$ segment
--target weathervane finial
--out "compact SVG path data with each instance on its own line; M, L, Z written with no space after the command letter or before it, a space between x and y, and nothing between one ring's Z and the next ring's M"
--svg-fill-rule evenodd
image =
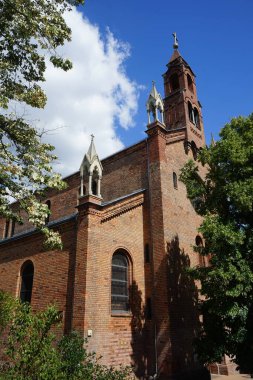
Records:
M178 42L177 36L175 31L173 34L172 34L174 38L174 42L173 47L174 49L178 49L178 45L179 47Z

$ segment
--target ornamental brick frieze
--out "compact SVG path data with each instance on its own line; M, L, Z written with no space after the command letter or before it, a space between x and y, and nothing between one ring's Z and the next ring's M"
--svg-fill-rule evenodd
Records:
M129 202L125 202L113 207L110 207L110 209L104 211L102 215L101 216L101 221L102 223L107 221L111 219L129 211L137 207L141 206L144 202L144 195L142 194L137 197L128 201Z

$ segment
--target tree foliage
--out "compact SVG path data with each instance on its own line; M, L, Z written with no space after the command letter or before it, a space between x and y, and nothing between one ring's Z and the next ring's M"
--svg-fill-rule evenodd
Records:
M220 131L220 139L217 143L205 148L198 153L198 162L206 167L206 173L205 178L201 178L198 171L198 166L192 161L188 162L181 171L181 179L186 185L188 196L193 202L198 213L203 216L203 223L199 229L205 240L205 247L201 250L201 254L206 255L211 254L210 266L206 267L197 267L192 270L192 275L201 282L201 292L204 297L201 306L203 317L203 328L197 341L196 345L199 357L205 363L220 361L225 353L229 355L242 370L253 373L253 273L253 119L253 114L246 118L240 117L233 119Z
M90 353L85 349L85 341L77 332L73 332L68 335L63 336L57 340L55 335L52 331L52 329L59 334L59 326L61 322L61 315L54 306L50 306L44 311L34 313L29 305L15 300L9 295L0 291L0 310L1 352L5 359L5 361L0 368L0 379L9 380L122 380L130 379L130 368L119 368L107 367L100 364L99 359L94 352Z
M43 196L45 189L52 188L62 189L65 185L58 174L52 171L52 162L57 158L53 153L53 146L42 142L43 131L39 131L27 121L23 114L25 105L42 109L46 103L46 96L40 85L45 80L46 60L46 55L53 65L66 71L70 69L72 65L69 59L65 59L57 54L57 48L71 39L71 29L66 25L63 15L65 11L71 11L71 6L81 4L85 0L0 0L0 137L0 215L22 223L21 208L28 214L29 221L46 235L46 246L51 247L61 247L61 241L58 234L48 229L45 225L45 219L50 212L47 207L38 200ZM16 208L10 207L10 199L18 202Z

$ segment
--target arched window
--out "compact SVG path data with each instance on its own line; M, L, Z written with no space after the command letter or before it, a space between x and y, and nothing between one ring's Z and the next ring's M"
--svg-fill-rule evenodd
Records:
M98 180L94 179L92 181L92 193L93 195L97 195L97 181Z
M93 195L99 196L98 191L99 193L98 182L100 181L99 176L99 172L97 166L96 166L93 171L92 173L91 182L91 191Z
M175 189L178 189L178 184L177 175L174 171L173 174L173 185Z
M205 265L205 258L202 254L203 243L202 239L198 234L195 239L195 244L197 247L199 254L199 265L202 267L206 266Z
M187 75L187 81L188 87L191 92L193 92L193 83L192 78L188 73Z
M192 105L188 100L188 111L189 119L193 124L194 122L194 114L192 106Z
M200 129L200 125L199 114L197 108L194 108L194 112L193 110L194 116L194 122L197 128Z
M26 302L30 303L31 302L32 292L33 283L34 271L34 267L32 262L30 261L26 261L28 262L25 262L21 270L21 281L20 294L20 298L21 302Z
M49 200L48 199L45 203L47 206L50 212L51 208L51 201ZM49 224L50 217L49 213L45 220L46 225L48 222Z
M170 77L170 91L172 92L177 90L177 88L178 90L180 86L179 83L179 79L177 74L176 73L174 74Z
M112 266L111 289L111 309L113 313L121 312L125 312L129 311L129 264L128 259L126 254L122 249L113 254L112 261Z

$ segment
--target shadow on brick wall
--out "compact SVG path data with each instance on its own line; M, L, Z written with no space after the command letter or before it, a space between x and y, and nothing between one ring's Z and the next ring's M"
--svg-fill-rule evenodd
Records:
M157 296L162 294L163 298L162 300L165 306L163 311L166 315L159 315L155 317L155 301L152 305L153 311L151 320L147 319L146 306L143 302L142 295L137 283L133 282L130 289L131 299L131 309L132 317L131 321L132 339L132 361L135 373L139 379L148 378L156 373L156 354L154 346L155 338L158 346L157 356L161 355L164 359L162 363L158 359L158 379L193 380L201 380L210 379L210 375L207 369L200 366L194 353L193 342L200 327L198 308L198 290L193 280L186 271L190 264L190 258L180 247L178 235L167 244L167 249L156 274L156 278L165 283L161 294L161 284L157 283L153 290L153 294Z
M130 307L132 315L131 322L132 342L131 340L133 354L132 355L132 364L136 375L139 379L145 373L145 369L146 357L144 348L145 346L145 328L144 311L143 306L142 293L139 289L137 283L134 281L130 287L131 300L130 301Z
M209 372L204 368L199 365L196 354L194 352L193 343L199 330L200 326L198 307L198 290L196 284L187 271L190 266L190 259L183 249L181 249L178 236L175 236L171 241L167 243L167 278L168 300L169 328L169 337L171 344L171 372L175 375L175 379L185 380L192 379L196 380L199 379L203 380L211 378Z

